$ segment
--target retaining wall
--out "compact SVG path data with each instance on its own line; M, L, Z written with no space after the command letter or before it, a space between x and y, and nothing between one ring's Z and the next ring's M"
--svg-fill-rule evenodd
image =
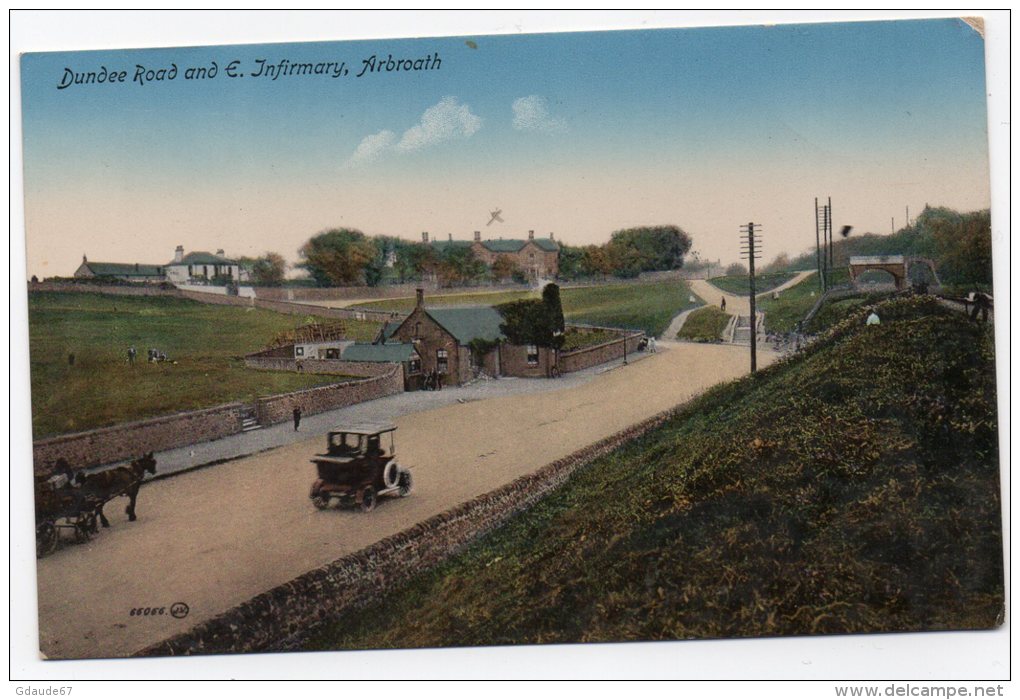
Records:
M638 346L644 336L643 332L629 332L626 336L609 342L560 354L559 369L561 373L565 373L577 371L602 364L623 357L625 344L627 355L638 353Z
M47 476L52 473L53 464L59 458L65 458L75 469L97 466L136 458L149 451L161 451L220 438L242 432L242 403L232 403L211 408L168 415L39 440L33 443L33 458L36 475Z
M271 651L287 648L345 612L376 602L399 584L454 555L482 536L503 524L512 516L528 508L565 482L574 471L665 422L677 411L678 407L641 422L501 487L433 517L361 550L283 584L181 634L137 652L136 656L182 655Z
M301 372L312 374L336 374L351 377L375 377L387 373L392 367L394 363L348 361L327 359L297 359L292 356L286 357L256 355L245 356L245 366L250 368L277 371Z
M299 406L304 416L341 408L366 401L403 392L404 388L402 367L398 364L380 363L378 365L386 368L385 373L366 379L353 380L269 397L256 399L256 418L261 425L268 425L291 420L294 408ZM357 363L367 365L372 363Z

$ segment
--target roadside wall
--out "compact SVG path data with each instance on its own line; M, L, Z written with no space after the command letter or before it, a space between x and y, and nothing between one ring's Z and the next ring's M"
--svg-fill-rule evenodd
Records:
M312 374L335 374L351 377L376 377L387 373L395 363L344 361L345 360L296 359L292 356L288 357L249 355L245 357L245 366L249 368L278 371L302 372Z
M340 408L389 395L403 392L404 387L402 367L398 364L378 363L377 366L387 368L384 373L374 377L349 381L268 397L259 398L256 402L256 418L261 425L268 425L291 420L294 408L299 406L304 416ZM356 363L366 365L375 363Z
M625 344L627 355L636 354L641 340L645 335L641 332L628 332L626 336L622 336L616 340L566 353L560 353L559 368L561 373L573 372L602 364L623 357Z
M52 464L59 458L64 458L75 468L85 468L136 458L149 451L160 451L221 438L242 431L242 403L232 403L206 409L179 413L76 433L62 435L36 441L33 445L33 457L35 473L42 476L52 474Z
M679 409L674 408L628 428L495 490L478 497L264 593L186 632L136 652L136 656L182 655L270 651L286 649L345 612L363 607L380 599L399 584L461 551L472 542L503 524L512 516L530 507L566 481L574 471L663 423Z
M158 285L109 285L85 283L49 282L28 283L28 292L49 292L92 293L127 296L159 296L180 297L179 291L172 288L164 288Z

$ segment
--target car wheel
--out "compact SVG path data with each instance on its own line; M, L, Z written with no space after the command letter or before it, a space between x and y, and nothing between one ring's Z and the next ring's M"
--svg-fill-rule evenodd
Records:
M402 471L399 466L395 461L391 461L385 465L382 476L384 485L387 488L392 488L398 485Z
M410 471L401 471L399 482L398 492L401 497L405 497L409 495L413 488L413 479Z
M312 497L312 502L315 507L320 510L324 510L329 507L330 499L328 495L320 493Z
M371 486L366 486L363 492L360 507L363 512L370 512L375 508L377 500L376 490Z

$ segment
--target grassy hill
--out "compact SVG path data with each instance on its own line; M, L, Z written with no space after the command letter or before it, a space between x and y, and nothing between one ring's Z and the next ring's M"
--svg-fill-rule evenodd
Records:
M839 323L809 349L750 378L723 385L697 399L666 424L576 473L564 487L459 555L388 596L385 604L346 616L305 643L311 649L614 641L975 628L996 626L1004 603L992 333L924 297L881 304L882 325L865 327L860 312Z
M338 380L335 376L264 372L244 368L242 355L262 348L278 333L304 323L308 319L259 309L245 309L163 297L137 297L76 293L33 292L29 296L29 325L33 426L35 438L175 412L212 406L236 400L251 400L256 396L292 391ZM347 323L349 332L360 339L371 339L378 325L352 321ZM146 364L146 350L152 346L166 352L175 363ZM139 356L134 366L127 363L127 348L134 344ZM76 355L73 368L68 362L69 353Z
M662 333L676 314L702 302L690 300L691 292L685 281L676 280L657 284L640 283L568 288L561 288L561 297L565 318L569 322L639 329L656 336ZM522 299L539 299L540 293L528 291L499 291L486 293L474 292L459 294L429 295L426 299L426 306L495 305ZM392 311L411 311L416 301L412 298L382 300L358 305L363 307Z
M745 296L749 294L750 288L748 275L739 275L715 277L709 280L713 285L731 294ZM787 282L795 276L796 272L773 272L769 273L756 273L756 295L765 293ZM811 269L810 266L803 269Z

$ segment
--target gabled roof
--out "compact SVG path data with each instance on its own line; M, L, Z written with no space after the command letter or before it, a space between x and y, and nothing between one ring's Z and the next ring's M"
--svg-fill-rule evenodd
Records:
M84 265L96 275L102 275L123 277L142 276L150 277L161 276L165 274L163 266L146 264L108 263L87 261Z
M415 351L412 343L393 343L379 344L355 343L346 347L342 352L341 359L349 361L376 362L405 362L410 360Z
M554 240L545 238L536 238L527 240L517 239L502 239L481 241L481 245L493 253L514 253L518 252L522 249L530 242L542 250L550 252L555 252L559 250L559 246Z
M494 307L442 307L444 308L425 309L426 313L456 338L459 343L465 345L476 339L480 339L492 341L497 340L501 337L500 324L504 321L501 315Z
M396 331L402 324L402 320L394 321L385 322L382 327L380 332L381 332L383 342L388 341Z
M228 258L203 251L194 251L183 256L181 262L172 261L167 265L207 264L227 264L238 265L237 261Z

